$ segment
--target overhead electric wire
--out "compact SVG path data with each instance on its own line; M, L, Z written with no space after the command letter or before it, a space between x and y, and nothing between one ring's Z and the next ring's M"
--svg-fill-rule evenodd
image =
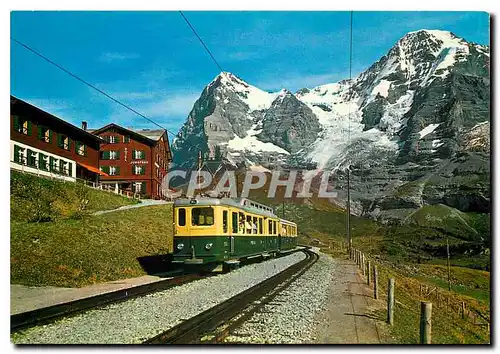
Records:
M11 36L11 40L40 57L54 66L81 82L102 94L116 103L131 111L136 114L169 133L175 136L175 134L146 116L115 98L105 92L77 75L71 72L42 54L31 47L20 41L12 37Z
M192 25L182 11L179 10L179 12L192 31L198 39L213 61L220 71L220 72L224 72L224 71L209 49L201 38L196 31Z

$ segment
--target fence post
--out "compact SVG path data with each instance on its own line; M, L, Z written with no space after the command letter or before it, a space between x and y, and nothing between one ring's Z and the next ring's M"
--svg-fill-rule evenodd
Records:
M373 272L374 290L374 299L378 299L378 272L377 267L375 264L373 268Z
M362 257L362 273L364 277L366 274L365 260L365 256L363 252Z
M371 263L368 259L367 264L367 285L370 285L371 279Z
M462 303L462 316L463 320L465 318L466 306L465 302L463 300Z
M421 302L420 328L420 344L431 344L431 327L432 307L432 302Z
M387 321L389 325L393 325L394 321L394 287L395 283L394 278L390 278L388 282L388 292L387 313Z

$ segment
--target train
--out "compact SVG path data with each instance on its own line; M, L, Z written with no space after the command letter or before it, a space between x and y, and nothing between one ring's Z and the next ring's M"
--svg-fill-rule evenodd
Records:
M173 263L187 265L204 265L214 271L238 267L242 260L258 257L265 259L275 256L280 253L289 252L297 247L297 224L277 216L272 208L246 198L231 199L227 198L195 197L197 198L181 198L174 201L173 215L174 225Z

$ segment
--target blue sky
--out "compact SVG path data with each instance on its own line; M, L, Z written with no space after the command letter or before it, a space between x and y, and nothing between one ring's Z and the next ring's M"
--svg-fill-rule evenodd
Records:
M27 44L73 72L176 133L185 120L201 91L220 72L178 12L11 12L11 36ZM287 88L292 91L348 78L349 12L184 12L224 70L232 72L251 84L263 89L271 91ZM114 122L130 128L156 128L152 124L108 99L11 41L11 93L76 125L85 119L93 129ZM363 71L385 54L407 32L425 28L448 30L467 40L482 44L489 44L489 16L483 12L355 12L353 24L353 77Z

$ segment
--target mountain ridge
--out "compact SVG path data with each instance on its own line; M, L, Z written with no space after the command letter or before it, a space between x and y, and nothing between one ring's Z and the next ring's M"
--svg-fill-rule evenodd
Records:
M475 162L476 154L489 154L486 148L470 148L471 140L484 142L484 135L489 131L489 68L490 62L489 47L469 42L447 31L435 30L420 30L405 34L384 56L355 78L298 90L294 94L287 89L270 93L251 85L232 73L222 72L204 89L172 145L175 165L189 167L193 165L199 150L213 158L218 154L234 164L261 165L267 168L306 168L318 171L333 170L341 177L349 165L354 183L363 187L353 191L354 211L376 215L377 200L386 198L395 187L420 179L430 180L446 165L457 166L457 159L466 154ZM479 124L487 125L488 129L475 129L475 134L470 131ZM339 182L339 194L345 193L343 184ZM395 171L394 176L387 176L390 169ZM482 164L489 164L482 155Z

